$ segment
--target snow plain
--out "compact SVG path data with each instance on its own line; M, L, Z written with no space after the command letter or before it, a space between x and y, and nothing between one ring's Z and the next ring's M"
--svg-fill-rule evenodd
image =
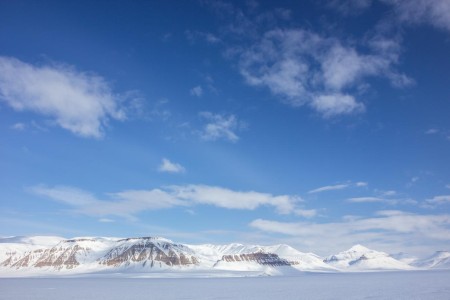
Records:
M87 277L29 278L6 278L0 279L0 300L43 300L108 299L112 300L143 299L156 299L160 300L171 299L257 299L261 300L270 299L383 299L450 299L450 271L445 269L440 271L379 272L367 273L303 273L297 276L267 277L201 278L149 278Z

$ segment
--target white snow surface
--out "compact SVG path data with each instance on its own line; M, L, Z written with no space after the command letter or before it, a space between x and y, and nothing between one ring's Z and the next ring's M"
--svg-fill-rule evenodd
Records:
M224 300L233 299L259 300L284 299L306 299L311 300L344 299L348 300L365 299L393 299L400 300L419 299L446 300L450 298L450 287L449 283L450 271L442 271L389 272L351 273L299 273L295 276L273 277L269 276L257 277L223 278L160 278L142 277L128 278L96 276L77 278L7 278L0 280L0 300L42 300L79 299L90 300L106 299L110 300L151 299L165 300L174 299L194 299L199 300L220 299Z

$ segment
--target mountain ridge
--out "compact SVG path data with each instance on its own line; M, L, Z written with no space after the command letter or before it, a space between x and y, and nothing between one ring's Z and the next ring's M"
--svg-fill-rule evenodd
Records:
M26 237L0 237L0 277L41 276L39 275L57 276L61 275L129 273L150 274L181 274L180 276L199 273L213 273L217 276L243 276L280 275L298 272L353 272L391 270L407 270L436 268L437 264L441 268L449 268L450 253L435 257L432 264L410 265L394 258L386 253L373 250L358 244L345 251L323 258L313 253L305 253L285 244L265 246L234 243L221 245L207 244L194 245L177 243L162 237L131 237L127 238L109 237L79 237L68 239L57 237L36 236ZM443 263L435 262L441 258Z

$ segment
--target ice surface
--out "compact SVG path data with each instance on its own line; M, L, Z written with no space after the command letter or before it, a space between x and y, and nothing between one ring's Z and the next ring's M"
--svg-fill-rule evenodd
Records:
M297 276L273 277L210 278L118 278L92 277L70 278L13 278L0 280L0 300L44 300L107 299L111 300L144 299L156 299L160 300L171 299L256 299L260 300L271 299L431 299L435 300L444 299L450 299L450 270L440 271L378 272L374 273L307 273Z

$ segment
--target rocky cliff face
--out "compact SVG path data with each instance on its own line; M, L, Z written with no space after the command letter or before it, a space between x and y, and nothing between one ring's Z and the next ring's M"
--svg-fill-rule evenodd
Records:
M0 265L4 267L9 267L17 269L33 267L38 268L46 268L50 267L57 270L64 269L72 269L80 265L79 261L77 259L78 256L85 256L89 255L90 249L89 247L84 247L78 243L88 241L82 239L78 240L68 240L60 242L55 246L48 249L42 248L24 252L22 253L18 251L7 253L9 257L4 261Z
M251 262L256 263L261 265L276 266L289 266L298 264L298 262L293 261L289 261L285 259L280 258L277 254L272 253L256 252L257 253L240 254L228 255L224 255L221 260L225 262Z
M175 244L168 240L160 238L142 237L144 238L110 239L81 238L79 239L63 240L53 247L36 249L24 251L8 250L2 253L3 261L0 262L0 267L15 269L67 270L76 269L79 267L87 267L92 269L115 268L131 266L151 267L160 267L160 268L177 266L181 267L198 265L199 261L192 249L180 244Z
M49 250L41 249L37 249L39 250L27 251L23 253L15 251L13 252L8 252L5 254L9 257L1 263L0 266L5 267L9 267L17 269L29 267L34 265L35 263L43 253L44 252Z

